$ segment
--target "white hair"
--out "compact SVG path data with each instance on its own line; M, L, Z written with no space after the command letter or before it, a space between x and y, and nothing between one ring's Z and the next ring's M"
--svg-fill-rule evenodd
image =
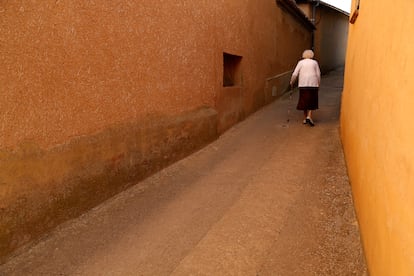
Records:
M303 58L306 59L312 59L314 57L314 53L313 51L308 49L309 50L305 50L302 55Z

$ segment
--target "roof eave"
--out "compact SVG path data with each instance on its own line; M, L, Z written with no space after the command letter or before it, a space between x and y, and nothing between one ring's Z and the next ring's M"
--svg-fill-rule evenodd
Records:
M320 4L332 9L341 13L347 16L351 15L347 12L332 5L327 3L322 0L296 0L297 3L307 3L315 5L314 3Z
M347 12L343 10L333 6L323 1L320 1L320 5L321 4L332 9L337 11L347 16L351 15Z
M307 28L311 30L315 30L316 28L315 26L310 20L296 4L296 3L291 0L276 0L276 2L280 7L284 9L291 14L301 23Z

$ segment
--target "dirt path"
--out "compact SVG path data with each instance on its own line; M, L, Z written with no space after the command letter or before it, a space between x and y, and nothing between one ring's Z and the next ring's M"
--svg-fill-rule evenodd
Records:
M320 110L315 113L316 127L311 128L301 124L301 113L294 110L297 94L291 100L286 96L261 110L223 135L220 139L198 152L138 184L77 219L64 224L33 247L27 248L0 268L0 275L362 275L366 273L359 240L358 226L354 214L351 195L338 133L338 120L342 76L340 71L331 73L323 78L320 94Z

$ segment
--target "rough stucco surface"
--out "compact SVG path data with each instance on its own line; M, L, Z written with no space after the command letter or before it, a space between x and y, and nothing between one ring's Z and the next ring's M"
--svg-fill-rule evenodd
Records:
M381 0L376 2L361 1L359 15L355 23L350 27L341 118L343 144L359 222L369 271L371 275L414 275L414 269L414 146L413 141L414 133L413 122L414 86L413 75L414 71L413 36L409 35L414 25L412 14L414 1L403 1L397 5L390 5L389 1ZM387 15L387 21L380 14Z
M248 0L238 1L147 1L44 1L0 1L2 35L0 53L0 157L0 209L1 215L0 256L5 256L15 248L38 237L45 231L93 206L136 181L199 148L217 137L218 133L241 120L271 100L265 87L267 78L289 71L296 63L304 49L309 47L311 38L309 31L289 14L281 10L273 0L259 1ZM238 91L229 95L222 86L223 51L241 56L241 84ZM238 103L234 105L234 98L238 96Z
M63 146L56 147L48 151L38 148L32 144L27 144L19 153L0 152L0 178L3 184L1 188L0 251L5 252L22 245L54 227L57 223L76 216L126 188L136 181L140 180L193 152L216 138L217 111L211 109L203 109L172 118L159 118L154 121L142 121L136 124L131 123L110 128L96 135L80 137Z
M3 146L13 147L22 139L32 139L43 147L65 142L68 138L101 130L109 125L142 117L152 113L174 114L203 105L214 105L215 68L210 61L214 60L213 49L213 26L206 24L212 21L214 10L202 9L203 1L171 1L167 6L151 1L146 4L141 1L107 1L97 3L93 1L25 1L20 4L7 1L2 4L2 68L1 78L4 94L0 108L7 111L2 123L1 140Z
M1 28L3 32L1 61L5 65L0 69L3 95L0 105L3 115L0 134L1 147L14 148L24 140L32 140L42 148L49 148L80 135L87 135L104 129L109 125L134 120L154 114L175 114L202 106L214 106L217 89L221 88L222 52L226 51L243 56L245 101L244 106L249 114L264 102L255 100L258 91L263 88L265 78L290 69L298 59L302 50L310 45L308 31L276 7L274 1L263 1L260 5L253 1L229 1L213 3L209 1L171 1L164 3L125 1L118 0L99 3L92 1L38 1L18 3L7 1L1 3L2 15Z

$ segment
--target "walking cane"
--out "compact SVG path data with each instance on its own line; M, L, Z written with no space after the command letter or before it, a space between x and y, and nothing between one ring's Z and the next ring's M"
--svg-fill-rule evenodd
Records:
M287 114L288 115L287 118L287 123L291 122L290 121L291 104L292 102L292 95L294 91L294 89L293 85L290 85L289 97L288 109Z

